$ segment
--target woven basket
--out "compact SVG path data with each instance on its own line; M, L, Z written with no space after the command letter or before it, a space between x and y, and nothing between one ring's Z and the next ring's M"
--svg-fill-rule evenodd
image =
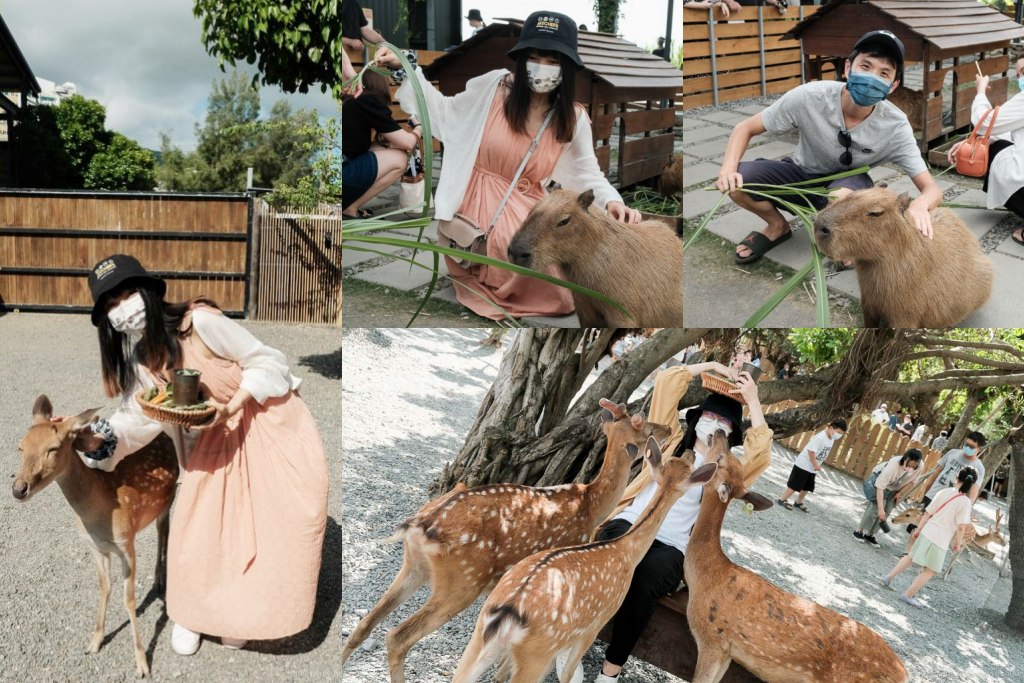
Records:
M211 406L204 410L195 410L189 411L155 405L144 400L140 391L136 398L146 416L158 421L183 426L196 426L208 421L217 411Z
M739 393L729 393L739 387L735 383L715 373L706 371L701 374L702 385L706 390L723 395L739 402L745 405L747 400Z

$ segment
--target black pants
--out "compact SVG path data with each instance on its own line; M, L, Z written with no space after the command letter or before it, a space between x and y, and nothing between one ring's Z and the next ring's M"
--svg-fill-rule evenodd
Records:
M650 619L659 598L674 591L683 577L684 555L676 548L656 540L636 568L627 594L613 620L612 638L604 657L610 663L620 666L624 665ZM599 532L596 540L609 540L623 535L631 528L631 524L624 520L616 519L606 524Z
M1013 143L1003 140L997 140L990 143L989 154L989 169L984 176L983 187L983 191L988 192L989 174L994 160L996 156L1008 148L1013 147ZM1011 195L1004 205L1007 209L1019 217L1024 219L1024 188L1020 188Z
M926 496L922 500L922 509L926 508L930 504L932 499ZM911 535L918 526L910 523L907 527L907 533Z

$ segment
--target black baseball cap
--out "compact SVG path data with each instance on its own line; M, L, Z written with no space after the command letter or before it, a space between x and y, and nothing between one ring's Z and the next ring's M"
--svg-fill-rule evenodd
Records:
M138 260L131 256L123 254L114 254L98 262L88 275L88 282L94 303L91 315L92 324L97 327L106 313L105 306L107 298L125 285L133 284L150 288L163 297L166 291L166 284L163 280L148 273Z
M580 68L584 66L577 52L578 30L576 23L568 16L555 12L542 11L532 13L525 21L517 44L506 55L515 60L519 51L532 49L554 51L569 56Z
M895 63L897 75L895 79L902 82L905 51L902 41L893 33L887 30L877 30L864 33L854 46L853 50L859 52L870 51L871 47L880 48L880 52L889 56Z

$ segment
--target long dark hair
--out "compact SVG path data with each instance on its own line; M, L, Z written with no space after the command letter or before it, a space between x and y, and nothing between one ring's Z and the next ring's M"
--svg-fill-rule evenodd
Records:
M562 143L571 142L576 128L576 115L574 101L577 64L570 58L560 52L539 50L538 55L545 57L558 57L561 66L562 80L559 86L548 95L555 108L552 124L557 140ZM505 100L503 109L505 117L512 129L518 133L527 134L526 123L529 115L530 91L526 68L527 58L531 51L524 49L517 52L515 65L509 93Z
M962 484L959 488L960 493L968 494L976 481L978 480L978 471L971 467L963 467L958 474L957 479Z
M685 415L684 420L686 424L686 431L681 442L677 447L674 455L679 456L688 449L693 449L696 443L697 436L695 427L703 412L699 407L690 409ZM731 449L741 445L743 441L743 433L742 426L733 424L733 428L727 438L728 447Z
M176 303L168 303L153 289L140 282L130 283L104 298L108 300L128 289L136 289L142 297L146 312L146 321L143 336L133 348L129 336L114 329L107 316L103 315L98 328L102 373L105 392L112 397L134 388L138 380L136 363L140 363L156 373L165 369L177 367L181 360L181 347L179 339L179 328L184 317L194 303L203 303L217 307L215 302L202 298Z
M363 92L361 97L374 97L383 102L386 106L390 104L391 98L388 78L370 69L363 71L362 78ZM344 103L355 98L351 94L343 94L342 101Z

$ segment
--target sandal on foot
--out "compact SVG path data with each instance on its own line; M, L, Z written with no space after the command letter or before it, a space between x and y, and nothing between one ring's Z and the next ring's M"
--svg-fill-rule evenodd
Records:
M806 513L810 512L809 511L802 503L795 503L794 502L793 507L798 509Z
M789 230L774 241L766 237L764 234L757 231L751 231L743 240L740 245L745 246L752 252L744 258L735 253L735 263L740 265L753 262L763 257L767 252L790 239L792 235L792 230Z
M1016 243L1020 245L1024 246L1024 237L1018 237L1018 231L1024 233L1024 229L1016 229L1011 235L1011 239Z
M780 499L775 500L777 504L789 510L793 510L793 505L787 501Z

